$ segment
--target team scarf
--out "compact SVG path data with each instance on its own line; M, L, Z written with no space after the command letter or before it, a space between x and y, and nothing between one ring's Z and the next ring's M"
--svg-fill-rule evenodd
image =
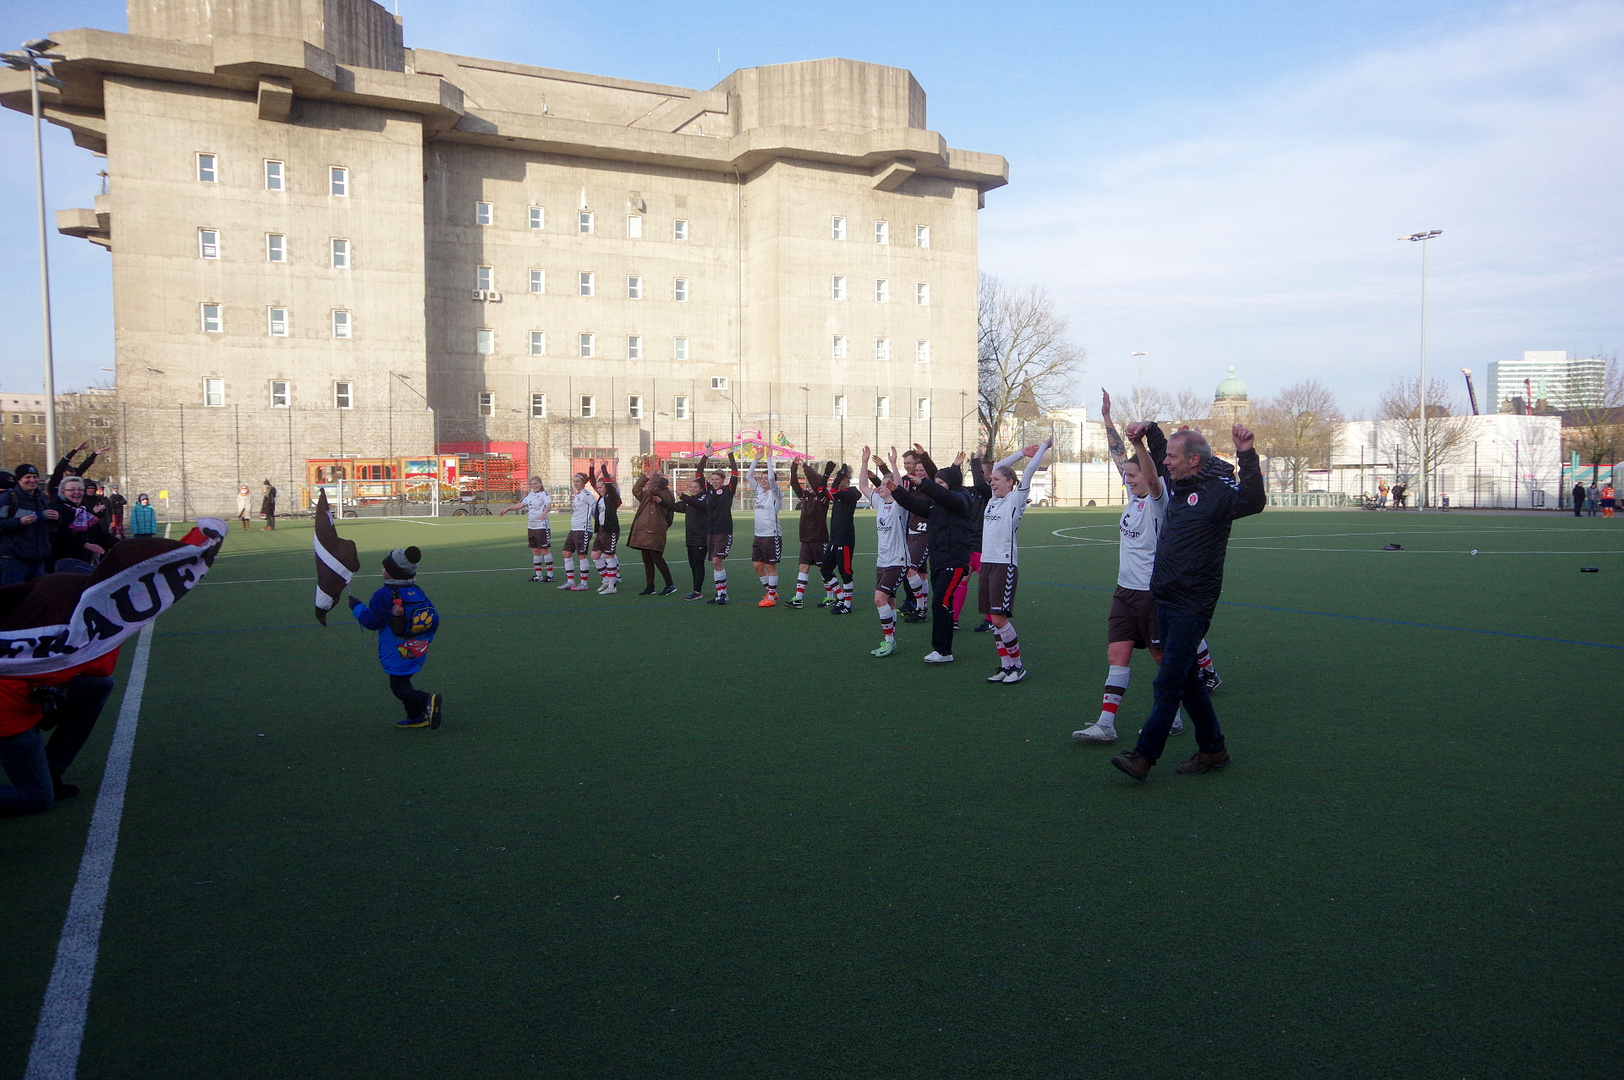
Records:
M182 541L157 538L130 539L114 545L90 574L54 573L0 590L0 677L23 677L53 672L85 664L119 647L127 638L159 617L196 586L211 566L229 529L222 520L203 518Z
M322 490L316 507L314 533L314 545L317 579L315 598L315 618L325 627L327 612L331 610L359 568L359 559L355 543L340 537L336 531L326 493Z

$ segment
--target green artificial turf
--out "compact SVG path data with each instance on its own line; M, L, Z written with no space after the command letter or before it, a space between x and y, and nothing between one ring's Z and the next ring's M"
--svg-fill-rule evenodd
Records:
M871 559L859 559L857 615L760 608L748 561L730 563L735 603L724 609L634 593L643 586L634 552L615 598L529 584L522 519L343 523L362 548L368 594L384 550L414 542L444 623L419 686L446 694L445 727L402 731L370 638L338 613L325 630L313 622L309 526L233 534L205 585L158 625L79 1075L86 1078L491 1077L1594 1077L1619 1075L1621 723L1615 688L1624 663L1624 532L1602 519L1272 511L1237 525L1211 645L1225 685L1214 696L1236 764L1224 773L1182 778L1172 766L1195 747L1182 735L1142 787L1107 765L1116 747L1080 746L1069 735L1096 717L1104 672L1104 624L1116 567L1114 512L1031 511L1024 520L1017 624L1031 677L1018 686L985 685L994 650L967 611L952 667L925 666L929 625L901 625L896 655L877 661ZM86 794L42 818L0 820L6 978L0 984L0 1077L21 1075L118 704L115 698L74 773ZM1148 709L1152 666L1139 654L1120 727L1131 732Z

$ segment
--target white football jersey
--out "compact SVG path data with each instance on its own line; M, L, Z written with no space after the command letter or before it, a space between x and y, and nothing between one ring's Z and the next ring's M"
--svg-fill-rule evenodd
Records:
M521 501L527 512L527 527L532 530L546 529L549 525L548 517L552 503L552 497L547 491L527 493Z
M755 491L754 516L754 536L771 537L782 535L778 518L783 500L782 490L775 486L764 489L757 487Z
M869 502L876 512L876 526L878 542L878 552L876 566L880 568L903 567L908 564L907 541L908 512L899 503L892 501L888 503L877 489L869 497Z
M1006 495L989 499L984 514L982 545L982 562L1018 565L1017 530L1027 504L1029 489L1017 486Z
M1168 490L1164 479L1159 498L1131 496L1120 521L1119 566L1118 585L1123 588L1144 591L1149 591L1159 538L1166 518L1168 505Z
M570 526L570 531L583 532L591 530L593 511L597 498L590 488L584 488L573 496Z

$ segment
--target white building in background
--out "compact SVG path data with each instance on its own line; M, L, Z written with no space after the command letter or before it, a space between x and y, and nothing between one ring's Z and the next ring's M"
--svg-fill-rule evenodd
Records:
M1086 408L1053 410L1045 418L1054 431L1057 459L1063 461L1095 461L1108 459L1108 449L1103 422L1088 419Z
M1435 463L1431 488L1435 503L1447 494L1452 506L1556 507L1562 482L1562 439L1560 417L1499 414L1453 418L1468 425L1467 434L1446 458ZM1328 474L1311 473L1311 486L1356 497L1363 493L1376 494L1379 481L1411 483L1413 495L1418 495L1416 451L1400 424L1390 421L1353 421L1343 424Z
M1606 360L1601 358L1569 359L1566 351L1525 351L1519 359L1490 362L1488 366L1487 397L1482 406L1486 413L1511 412L1513 398L1524 398L1530 407L1537 401L1543 399L1556 409L1578 408L1587 402L1600 402L1606 374ZM1529 387L1534 395L1529 399Z

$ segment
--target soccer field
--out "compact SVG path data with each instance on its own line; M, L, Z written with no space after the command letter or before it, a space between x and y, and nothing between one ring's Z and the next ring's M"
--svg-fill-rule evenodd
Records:
M1194 743L1180 735L1144 786L1109 767L1115 747L1076 745L1069 736L1099 713L1106 616L1117 565L1115 511L1032 511L1024 519L1017 625L1030 678L1013 687L984 683L997 659L967 606L955 665L925 666L930 625L899 625L897 654L873 659L872 555L859 557L856 615L762 608L743 543L729 565L734 603L725 608L647 596L633 551L617 597L529 584L523 518L341 522L362 551L364 598L385 550L414 543L443 624L419 686L446 695L442 729L402 730L370 637L341 613L315 624L310 526L233 533L204 585L156 626L79 1065L84 1078L809 1077L1602 1077L1621 1073L1621 675L1624 671L1624 535L1616 522L1559 516L1270 511L1237 524L1211 643L1223 684L1214 697L1236 765L1208 776L1174 774ZM115 697L70 776L85 792L46 816L0 821L6 979L0 982L0 1078L23 1075L132 657L127 645ZM1138 653L1120 727L1131 733L1148 710L1153 665ZM680 521L667 554L685 590ZM870 515L859 517L860 550L874 550Z

